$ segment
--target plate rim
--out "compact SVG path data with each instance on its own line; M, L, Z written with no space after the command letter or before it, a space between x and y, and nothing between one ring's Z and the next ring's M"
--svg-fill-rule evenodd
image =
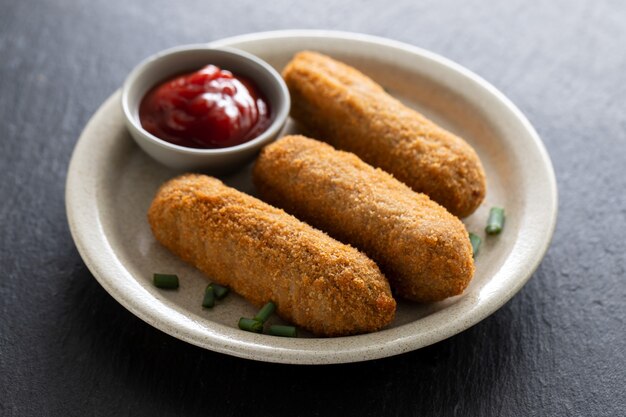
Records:
M242 42L274 40L284 38L317 38L325 40L337 39L369 43L418 55L461 75L494 97L520 124L526 134L532 141L546 175L544 185L548 200L543 202L547 208L543 240L534 249L531 262L524 265L522 276L511 286L497 296L488 298L481 307L471 310L472 315L456 317L446 324L422 333L397 339L390 343L383 336L392 329L369 334L328 339L312 339L278 340L273 344L266 343L257 335L237 331L237 337L232 337L234 333L222 334L214 329L208 329L208 334L198 334L182 313L174 311L172 317L153 317L144 293L138 288L125 288L129 293L119 291L109 273L116 267L125 267L118 261L106 266L101 265L89 244L93 243L94 233L86 230L79 210L85 206L78 173L83 139L102 111L114 101L119 101L120 90L112 94L91 117L82 132L73 150L67 174L65 194L66 211L70 232L81 257L96 279L109 294L133 314L154 327L172 336L202 348L239 357L269 362L300 364L326 364L364 361L395 355L427 346L455 335L478 323L496 311L516 294L526 283L539 265L549 247L555 229L558 209L558 194L554 170L547 151L538 134L523 113L501 92L475 73L447 58L410 44L386 38L358 33L324 30L303 30L297 29L252 33L230 37L210 42L210 46L231 46ZM350 346L345 340L380 339L377 344L334 350L328 348L338 343ZM431 320L444 313L460 308L460 302L426 317ZM116 257L113 250L102 230L101 249L110 250L107 254ZM306 344L317 346L317 349L307 348ZM216 323L219 331L223 326Z

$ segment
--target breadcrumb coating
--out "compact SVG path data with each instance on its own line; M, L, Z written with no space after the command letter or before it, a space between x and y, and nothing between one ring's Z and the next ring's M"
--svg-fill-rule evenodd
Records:
M277 313L283 318L320 336L337 336L376 331L389 324L394 319L396 303L391 294L388 282L373 261L354 248L341 243L283 211L225 185L220 181L209 176L188 174L169 181L159 189L148 211L148 219L154 235L161 244L202 271L215 282L229 287L258 307L272 300L277 306Z
M330 145L301 136L287 136L263 149L254 167L253 179L262 198L335 237L362 250L378 263L397 295L419 302L434 302L462 293L469 283L474 273L472 250L468 234L462 222L424 194L417 193L387 173L363 162L354 154L333 149Z
M337 148L354 153L366 162L390 173L416 191L424 193L448 209L451 213L461 217L469 216L483 201L486 190L485 174L477 154L464 140L438 126L414 110L409 108L385 92L382 87L356 69L319 53L305 51L297 54L282 72L291 95L291 116L306 128L312 136L325 141Z

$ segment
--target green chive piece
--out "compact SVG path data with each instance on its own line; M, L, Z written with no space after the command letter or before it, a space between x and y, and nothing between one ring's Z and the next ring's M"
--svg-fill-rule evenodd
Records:
M177 289L179 286L179 281L177 275L173 274L166 274L154 273L153 278L153 282L156 287L164 289Z
M276 306L273 302L270 301L264 305L254 317L254 319L263 323L269 318L275 310Z
M239 321L238 325L241 330L258 333L262 333L263 329L263 323L255 319L253 319L241 317Z
M296 327L292 326L282 325L271 325L269 328L268 333L273 336L290 337L297 337L297 331Z
M499 234L502 230L504 225L505 217L504 209L499 207L491 207L490 211L485 232L490 235L494 235Z
M475 234L470 232L469 237L471 244L473 252L473 256L475 259L478 254L479 250L482 240L479 236Z
M213 283L211 284L212 286L214 291L215 297L219 300L220 300L226 296L229 292L229 288L218 284Z
M214 287L210 283L206 288L202 304L203 307L208 308L212 308L215 304L215 294Z

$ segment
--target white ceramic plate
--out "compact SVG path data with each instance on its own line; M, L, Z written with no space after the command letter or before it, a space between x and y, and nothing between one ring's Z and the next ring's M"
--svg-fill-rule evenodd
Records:
M524 116L507 98L481 78L451 61L413 46L385 39L348 33L321 31L281 31L241 36L218 41L212 45L240 48L257 55L280 70L297 51L309 49L329 54L358 68L383 85L389 92L445 127L463 137L476 149L486 169L488 184L487 200L473 215L464 220L468 230L476 232L484 238L473 281L463 295L430 305L420 305L399 301L396 320L386 330L366 335L323 339L306 336L295 339L259 335L238 330L237 323L240 316L253 316L256 309L237 295L230 295L211 310L203 310L200 304L207 281L202 274L162 248L153 238L146 220L146 211L158 186L178 173L167 169L153 161L135 145L125 128L118 91L106 101L88 123L76 146L69 168L66 190L66 206L71 232L82 258L101 285L126 308L151 325L175 337L210 350L262 361L308 364L355 362L394 355L420 348L450 337L477 323L498 309L520 289L533 273L547 249L556 222L557 204L556 182L550 160L537 134ZM485 238L483 228L491 205L503 205L507 210L506 228L500 236ZM181 288L176 291L165 291L154 288L151 282L153 272L177 273L181 278ZM224 181L254 195L248 166ZM297 131L297 126L288 122L287 131Z

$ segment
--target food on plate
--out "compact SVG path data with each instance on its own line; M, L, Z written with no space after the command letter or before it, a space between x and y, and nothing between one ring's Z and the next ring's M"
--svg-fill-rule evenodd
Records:
M185 175L166 182L158 191L148 211L148 219L155 237L166 247L186 261L194 265L219 284L228 286L258 307L272 300L276 305L278 314L285 319L320 336L339 336L380 330L393 320L396 305L384 276L374 262L356 249L337 241L283 211L225 185L217 179L202 175Z
M205 308L210 308L214 307L216 300L220 300L224 298L229 292L228 288L215 283L209 283L205 289L202 305Z
M152 88L142 99L139 109L140 121L144 129L159 138L177 145L194 148L222 148L237 145L251 140L267 129L271 122L269 102L251 80L222 69L213 65L208 65L198 71L174 77Z
M264 305L252 319L244 317L241 317L238 324L238 327L243 330L258 333L262 333L264 329L264 324L274 312L276 308L276 304L270 301ZM295 326L283 325L270 325L266 333L274 336L289 337L297 337L297 330Z
M472 278L474 271L471 246L467 232L462 222L424 194L416 193L387 173L363 162L354 154L333 149L330 145L300 136L287 136L263 149L253 170L253 180L262 198L335 237L362 250L376 261L398 295L419 302L437 301L462 293Z
M489 235L495 235L499 234L502 230L504 226L505 218L505 213L503 208L499 207L492 207L490 210L489 216L487 221L487 225L484 231Z
M474 258L478 255L482 240L477 234L470 232L469 235L470 242L472 247L473 258Z
M260 321L250 318L241 317L238 323L238 327L242 330L261 334L263 331L264 323Z
M173 274L169 274L153 273L153 283L157 288L168 289L177 289L179 286L179 280L177 275Z
M215 304L215 294L214 289L210 283L206 288L205 291L202 303L202 307L207 308L213 308Z
M215 283L212 283L208 285L213 288L213 290L216 298L219 300L223 299L229 292L229 288Z
M281 325L271 325L269 327L268 334L275 336L286 337L297 337L297 328L293 326Z
M266 303L253 318L255 320L259 321L263 323L273 314L276 309L276 304L271 301L267 303Z
M352 152L371 165L382 168L416 191L424 193L456 215L462 217L470 215L484 199L486 187L484 170L476 153L464 140L438 126L416 111L407 107L384 91L381 86L354 68L321 54L312 52L301 52L296 55L283 71L283 76L290 91L292 103L291 115L314 136L331 144L336 148Z

